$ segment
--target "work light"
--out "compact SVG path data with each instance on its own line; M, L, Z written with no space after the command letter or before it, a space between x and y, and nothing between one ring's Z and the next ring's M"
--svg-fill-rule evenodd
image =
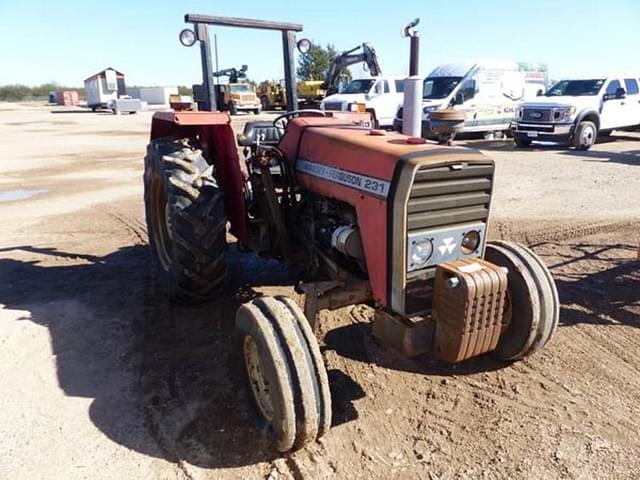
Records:
M180 42L181 42L183 46L190 47L194 45L196 41L196 37L195 32L189 29L184 29L180 32L179 36Z
M297 48L300 53L304 55L305 54L310 50L311 44L310 40L305 38L303 38L297 42Z

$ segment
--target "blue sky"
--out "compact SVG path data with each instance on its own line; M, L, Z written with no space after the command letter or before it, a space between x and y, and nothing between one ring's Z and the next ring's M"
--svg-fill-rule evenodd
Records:
M0 0L0 84L21 83L32 85L52 80L71 86L81 86L83 79L107 66L112 66L127 74L127 84L158 85L192 84L200 81L198 49L181 47L177 34L184 27L183 16L186 12L259 18L304 23L304 36L323 43L331 42L341 51L365 41L374 45L380 57L384 74L405 74L408 66L408 41L400 37L401 26L416 17L421 17L421 73L426 75L437 64L472 58L493 58L548 63L552 78L620 70L640 70L640 0L570 0L504 1L460 0L453 2L422 0L387 1L333 0L316 1L250 0L217 2L193 0L174 2L130 0L90 1L54 0ZM217 30L221 68L249 64L249 77L257 80L282 77L281 43L278 33L221 28Z

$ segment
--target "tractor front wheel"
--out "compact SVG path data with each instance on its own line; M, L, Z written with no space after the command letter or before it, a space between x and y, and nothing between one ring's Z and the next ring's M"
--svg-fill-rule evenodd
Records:
M486 260L507 269L508 273L507 299L505 304L504 321L506 328L502 331L498 346L492 354L495 358L512 361L525 358L540 350L550 339L558 326L560 305L555 283L549 271L540 258L528 248L515 243L500 241L487 243L485 256Z
M222 192L211 173L211 169L194 142L188 139L161 138L151 142L147 148L144 178L146 220L150 244L159 282L170 298L180 300L195 301L207 299L220 287L225 277L226 225Z
M331 426L331 400L326 369L315 337L302 311L290 298L281 297L260 297L244 304L237 311L236 326L244 334L242 347L250 395L256 407L259 430L274 444L277 451L284 452L299 448L325 434Z

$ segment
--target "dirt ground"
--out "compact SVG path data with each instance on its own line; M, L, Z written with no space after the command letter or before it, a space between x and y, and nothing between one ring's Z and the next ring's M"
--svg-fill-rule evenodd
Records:
M640 133L622 133L584 153L549 146L517 151L509 141L470 140L462 143L480 149L497 162L498 176L493 207L493 236L518 240L531 245L550 267L557 282L562 303L560 328L548 347L530 359L509 365L482 358L451 367L421 358L409 360L383 349L371 338L368 308L356 307L321 315L320 325L333 396L334 428L322 440L288 456L277 455L252 426L249 404L240 376L239 338L232 325L236 306L260 291L292 293L295 272L230 250L232 276L226 294L212 303L192 308L168 304L156 291L149 273L142 199L142 166L151 113L128 116L72 112L32 105L0 104L0 478L270 479L390 479L508 478L635 479L640 471L640 267L634 250L640 242Z

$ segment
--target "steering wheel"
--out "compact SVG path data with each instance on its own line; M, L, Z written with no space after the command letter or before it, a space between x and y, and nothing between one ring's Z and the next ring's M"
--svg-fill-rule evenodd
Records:
M326 112L316 109L302 109L300 110L294 110L286 112L280 115L273 120L273 126L280 129L284 130L286 126L291 119L297 117L302 115L300 114L310 114L310 116L317 116L324 117Z

